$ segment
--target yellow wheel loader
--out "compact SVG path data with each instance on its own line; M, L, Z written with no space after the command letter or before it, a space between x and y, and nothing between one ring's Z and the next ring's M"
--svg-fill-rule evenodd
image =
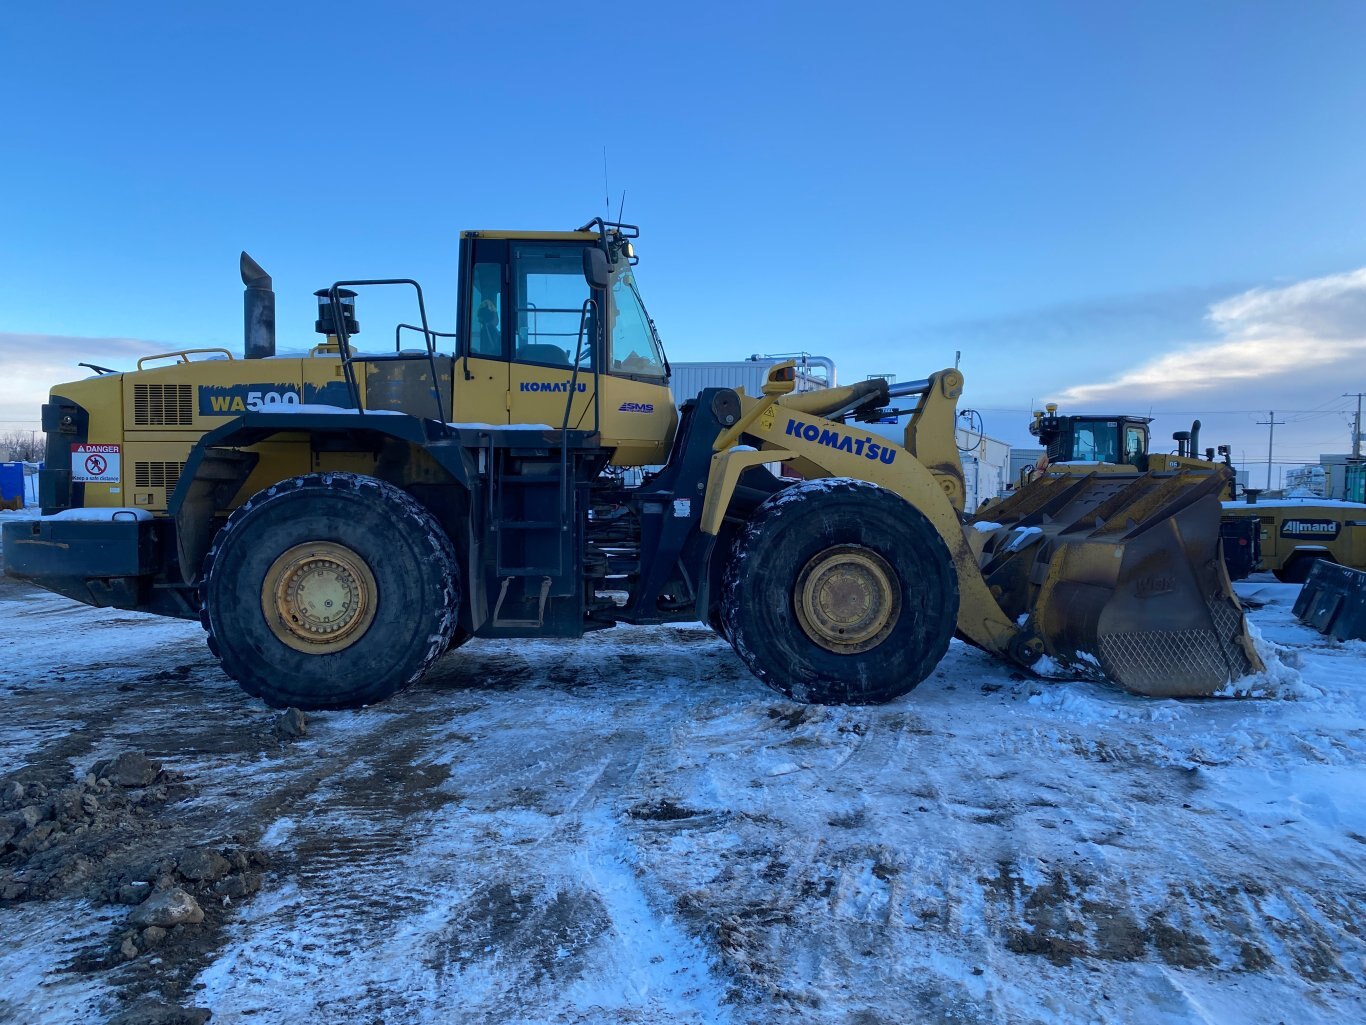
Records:
M1201 422L1195 419L1190 430L1173 433L1177 451L1163 454L1149 453L1148 418L1126 415L1058 415L1056 404L1051 404L1036 413L1029 429L1046 448L1044 460L1050 475L1088 473L1112 474L1163 471L1220 476L1225 482L1220 494L1224 502L1220 530L1225 565L1231 580L1241 579L1256 571L1269 571L1284 583L1305 583L1314 564L1321 561L1366 570L1366 503L1309 497L1262 500L1259 491L1247 489L1237 501L1229 445L1199 450ZM1022 475L1026 485L1036 471L1030 468Z
M1223 482L1220 492L1225 511L1218 530L1225 568L1231 580L1243 579L1258 566L1261 553L1257 523L1241 515L1229 515L1230 502L1236 490L1228 445L1204 449L1203 456L1199 447L1201 420L1193 421L1190 431L1175 431L1176 452L1152 453L1149 447L1149 427L1153 418L1121 414L1059 414L1057 404L1049 403L1044 410L1036 411L1028 429L1046 449L1038 464L1022 471L1020 485L1026 485L1046 467L1049 476L1098 474L1102 475L1127 474L1134 480L1149 472L1191 475L1202 480L1214 476Z
M785 695L811 702L881 702L908 692L930 673L955 635L1026 668L1049 657L1154 693L1208 693L1257 666L1235 601L1202 573L1212 551L1198 482L1162 479L1136 502L1092 501L1083 514L1048 502L997 526L966 522L953 420L964 379L953 369L894 386L880 380L795 395L792 364L771 369L761 395L710 387L675 410L664 353L635 281L637 228L598 219L573 232L463 232L455 332L432 330L419 284L407 279L339 281L317 293L319 343L305 355L275 355L273 281L244 252L246 355L191 349L143 359L136 369L55 386L42 412L48 456L40 481L42 517L3 525L6 572L90 604L200 619L223 669L268 704L333 709L380 701L414 682L439 655L473 637L573 637L617 624L704 620L719 628L754 674ZM395 326L393 350L358 350L357 289L412 289L417 322ZM900 446L860 427L896 411L912 413ZM1186 655L1192 644L1223 653L1192 667ZM639 484L627 485L626 468L654 467ZM799 483L774 476L773 464L792 466Z
M1037 529L1037 544L1054 551L1028 568L1041 591L1036 603L1049 635L1076 637L1078 650L1091 650L1105 674L1137 693L1172 696L1199 694L1228 671L1262 667L1246 632L1242 609L1233 592L1221 545L1241 539L1222 533L1222 499L1232 493L1233 475L1227 460L1217 462L1211 449L1203 459L1198 455L1199 420L1189 432L1178 432L1176 454L1149 453L1149 418L1124 415L1058 415L1056 403L1035 414L1029 429L1046 448L1039 465L1012 494L979 510L973 524ZM1006 561L1000 568L984 564L989 581L1021 573Z

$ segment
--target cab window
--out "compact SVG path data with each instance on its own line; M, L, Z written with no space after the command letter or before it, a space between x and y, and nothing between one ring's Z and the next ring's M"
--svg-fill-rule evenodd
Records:
M581 247L537 244L523 244L513 246L512 259L514 298L514 360L570 368L579 340L583 304L590 294L583 272ZM593 330L590 324L585 325L581 366L592 367Z
M1125 463L1141 467L1143 458L1146 454L1146 433L1142 427L1134 426L1127 426L1125 434Z
M503 359L502 325L504 305L502 264L494 262L479 262L474 264L472 278L473 282L468 329L470 355L498 359Z
M611 370L617 373L664 378L666 373L662 353L636 288L633 276L628 268L618 272L612 281Z
M1080 422L1076 424L1073 460L1118 463L1116 448L1117 434L1115 422L1094 421L1096 422Z

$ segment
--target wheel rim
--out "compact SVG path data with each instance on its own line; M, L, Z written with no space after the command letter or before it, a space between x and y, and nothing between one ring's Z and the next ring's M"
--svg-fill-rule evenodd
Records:
M294 649L315 655L342 650L360 640L374 619L378 597L375 579L364 559L343 544L319 541L298 545L279 555L266 574L261 591L262 611L275 637Z
M810 560L799 575L794 591L794 603L799 624L810 639L827 650L841 654L853 654L871 649L883 641L897 623L901 608L901 596L898 578L891 566L874 551L860 546L846 545L825 550Z

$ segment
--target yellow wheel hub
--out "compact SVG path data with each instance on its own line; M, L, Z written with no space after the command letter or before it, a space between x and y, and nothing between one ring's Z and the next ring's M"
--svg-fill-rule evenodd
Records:
M868 650L880 644L896 624L901 610L901 589L896 573L884 559L872 550L857 545L844 545L825 550L811 559L798 577L794 591L794 605L800 625L810 639L825 649L840 654L854 654Z
M321 654L342 650L360 640L374 619L378 597L375 579L368 565L357 553L339 543L319 541L298 545L279 555L266 574L261 593L262 610L272 631L284 644L302 652Z

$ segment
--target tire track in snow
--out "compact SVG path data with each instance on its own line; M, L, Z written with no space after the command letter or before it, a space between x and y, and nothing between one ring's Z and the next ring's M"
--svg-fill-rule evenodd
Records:
M647 1006L674 1020L716 1020L719 990L696 943L653 911L648 885L637 879L629 842L615 822L632 799L631 787L648 740L635 722L649 723L659 712L659 701L642 702L623 724L621 708L564 697L551 703L582 713L577 744L545 743L546 722L519 719L524 702L511 694L459 719L466 744L445 765L451 776L440 787L450 806L415 817L380 815L372 802L347 803L363 767L359 764L310 796L292 828L275 831L287 849L308 845L308 858L285 859L281 869L289 881L245 911L251 942L236 945L202 978L218 1000L219 1015L269 1021L267 1008L239 996L267 985L320 1015L359 1020L398 1012L411 1021L442 1020L443 1010L425 995L458 989L467 1021L527 1021L562 999L546 987L570 993L585 1008ZM371 984L317 997L319 979L345 967ZM375 737L363 744L378 766L401 764L406 758ZM412 751L441 751L442 727L431 726ZM394 948L387 960L372 951L375 944ZM487 949L470 949L481 936Z
M543 1020L595 1020L604 1013L648 1014L669 1021L725 1022L730 1019L723 1005L724 988L715 982L705 948L656 908L661 896L640 868L621 820L641 761L650 745L641 731L627 727L600 739L593 750L605 752L590 779L572 794L540 835L506 853L496 875L453 913L457 933L498 933L498 943L476 959L463 952L438 958L434 966L439 975L454 974L467 998L466 1013L486 1022L537 1021L533 1006L558 1003L557 1015ZM565 951L564 940L575 936L542 910L568 904L593 933L587 942ZM535 890L541 907L522 908L518 888ZM561 944L555 952L545 949L545 933L551 932ZM494 892L503 900L502 914L487 907ZM553 995L543 991L552 984L559 988Z

